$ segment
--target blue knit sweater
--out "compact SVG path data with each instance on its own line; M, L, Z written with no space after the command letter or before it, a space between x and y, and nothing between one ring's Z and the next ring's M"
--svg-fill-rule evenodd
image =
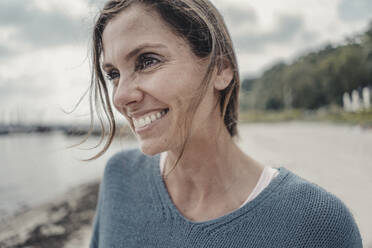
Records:
M172 248L189 247L227 247L231 248L252 247L328 247L332 248L357 247L362 247L362 241L356 224L350 212L341 201L321 188L302 179L284 168L279 168L279 173L263 191L254 199L233 212L213 220L202 222L193 222L183 217L172 202L161 176L159 166L159 155L151 157L145 156L138 149L117 153L107 164L101 185L94 226L93 234L90 247L110 248L135 247L141 248L150 247Z

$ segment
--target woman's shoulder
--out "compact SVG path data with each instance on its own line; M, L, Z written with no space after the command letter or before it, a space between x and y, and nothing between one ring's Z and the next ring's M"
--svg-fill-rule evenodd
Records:
M110 167L119 165L123 163L130 163L142 157L143 157L147 156L145 155L138 149L129 149L127 150L123 150L118 152L111 156L106 165Z
M334 194L329 192L322 187L301 177L294 173L284 168L280 168L280 171L283 170L287 173L287 178L282 185L281 194L285 194L285 199L294 204L306 204L309 208L313 208L317 210L318 213L320 209L328 210L329 209L337 209L340 211L348 211L348 210L344 203Z
M288 207L292 207L300 212L305 211L312 213L312 218L318 216L324 219L325 218L334 216L340 216L347 217L351 216L350 210L346 206L342 200L341 200L334 194L329 192L320 186L305 179L283 168L279 169L287 172L287 177L284 183L282 183L279 193L282 199L286 202Z
M281 185L277 193L280 198L280 203L278 206L284 207L286 212L291 214L291 216L298 222L299 227L307 229L311 233L328 238L332 238L339 239L341 236L344 242L358 242L361 240L358 228L351 212L345 204L336 196L318 185L307 180L281 167L280 171L286 174L286 178Z
M131 149L129 150L125 150L118 152L111 157L108 161L105 168L104 175L104 180L109 177L110 181L114 178L129 178L134 176L138 174L145 173L155 164L156 157L154 156L151 157L144 154L138 149Z

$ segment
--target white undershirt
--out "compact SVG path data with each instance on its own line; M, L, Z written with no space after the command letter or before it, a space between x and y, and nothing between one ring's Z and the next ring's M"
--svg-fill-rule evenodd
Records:
M269 184L273 178L274 178L279 174L278 170L268 166L265 166L256 185L253 190L245 201L240 207L240 208L259 195ZM161 173L163 173L164 167L165 166L166 152L162 152L160 156L160 162L159 164Z

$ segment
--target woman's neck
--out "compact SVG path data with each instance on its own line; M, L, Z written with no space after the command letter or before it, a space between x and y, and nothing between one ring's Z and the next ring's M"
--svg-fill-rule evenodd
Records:
M245 154L241 150L232 139L227 131L221 129L219 135L212 136L204 140L196 140L190 139L185 148L182 158L174 169L167 177L165 181L169 193L173 201L177 207L187 218L203 220L221 216L239 207L245 200L256 184L263 169L261 165ZM168 151L165 166L165 173L171 169L180 153ZM214 205L214 211L211 211L210 205Z

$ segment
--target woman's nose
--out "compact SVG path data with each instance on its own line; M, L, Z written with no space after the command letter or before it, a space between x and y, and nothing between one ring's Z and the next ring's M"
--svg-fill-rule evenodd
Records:
M133 80L133 81L129 80L119 79L121 81L119 81L117 86L114 90L113 101L114 105L118 110L122 110L124 108L128 106L136 103L141 102L141 101L143 97L143 93L139 88L137 83Z

